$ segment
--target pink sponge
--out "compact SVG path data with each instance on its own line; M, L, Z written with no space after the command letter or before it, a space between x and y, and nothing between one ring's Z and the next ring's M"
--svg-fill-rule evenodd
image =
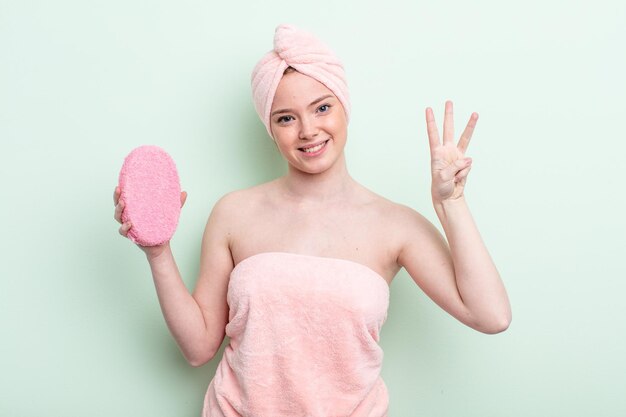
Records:
M124 201L124 209L122 213L122 222L130 221L132 226L128 233L128 237L134 242L143 246L153 246L162 244L170 240L176 229L181 209L181 189L178 175L174 161L164 150L156 146L145 145L134 149L125 159L119 175L120 201Z

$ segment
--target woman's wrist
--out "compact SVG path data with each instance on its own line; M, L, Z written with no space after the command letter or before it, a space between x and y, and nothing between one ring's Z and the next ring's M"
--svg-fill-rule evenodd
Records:
M433 197L433 205L436 211L440 211L447 212L452 211L467 204L465 199L463 195L455 199L435 200Z
M169 241L161 245L150 247L143 247L141 248L144 252L149 263L151 264L158 263L167 258L171 251Z
M456 219L460 221L465 218L468 211L467 203L463 195L455 199L449 199L438 201L433 200L433 205L436 213L442 225L446 231L451 219Z

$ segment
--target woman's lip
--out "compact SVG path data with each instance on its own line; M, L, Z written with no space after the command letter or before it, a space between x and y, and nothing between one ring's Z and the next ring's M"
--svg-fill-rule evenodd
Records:
M327 145L330 140L330 139L325 140L327 141L323 141L316 144L312 146L308 146L305 148L299 148L300 151L307 157L312 157L317 156L324 152ZM316 151L312 152L307 152L303 149L309 149L314 148L321 145L322 145L321 148Z
M328 138L327 140L321 141L315 144L309 145L305 147L302 147L298 148L299 150L304 151L307 149L310 149L325 143L328 142Z

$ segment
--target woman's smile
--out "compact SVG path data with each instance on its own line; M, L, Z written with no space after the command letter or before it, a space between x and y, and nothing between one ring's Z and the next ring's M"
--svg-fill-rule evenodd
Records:
M347 134L347 121L345 111L336 96L323 83L296 71L284 73L276 90L270 115L271 131L277 148L292 169L310 174L320 174L326 172L345 172L344 150Z
M326 148L327 143L331 140L330 139L326 139L328 140L315 144L311 144L304 147L297 148L302 152L308 157L312 157L317 156L323 153Z

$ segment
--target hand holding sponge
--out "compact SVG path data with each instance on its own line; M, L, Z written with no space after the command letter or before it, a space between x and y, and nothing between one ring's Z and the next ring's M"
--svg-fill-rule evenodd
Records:
M128 231L127 236L130 240L142 246L156 246L165 243L171 239L177 227L181 209L181 189L178 173L174 162L170 155L158 146L145 145L132 150L125 159L119 174L119 186L120 192L119 201L124 206L121 215L121 223L130 222L132 226Z

